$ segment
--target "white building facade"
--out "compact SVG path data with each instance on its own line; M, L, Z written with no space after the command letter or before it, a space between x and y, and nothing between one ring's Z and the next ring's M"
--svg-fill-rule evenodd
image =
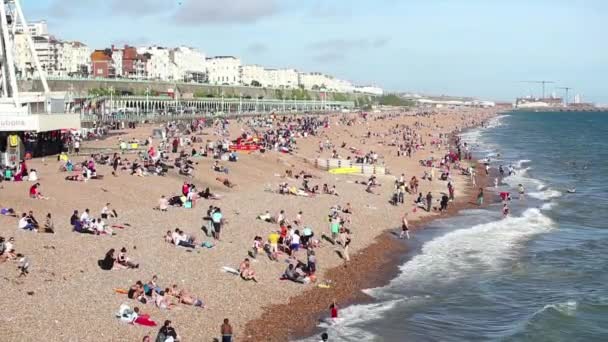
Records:
M176 71L176 79L184 81L193 81L199 83L201 83L206 80L207 68L205 54L195 49L188 47L178 47L170 51L170 60L175 65Z
M330 77L324 74L316 72L310 73L299 73L299 85L308 90L318 90L323 88L328 89L329 85L332 81Z
M263 66L257 65L242 65L241 68L241 84L248 86L252 86L254 82L260 83L259 87L269 87L270 82L267 70Z
M269 82L269 87L291 89L298 88L299 84L299 80L298 73L295 69L267 69L267 71Z
M206 59L207 66L208 82L215 85L237 85L241 84L241 63L240 59L232 56L217 56Z
M384 92L382 88L375 86L357 86L359 87L355 87L354 91L358 93L360 93L372 95L376 95L380 96L384 94Z
M146 72L148 79L166 81L179 80L179 74L176 65L171 61L170 54L170 50L162 47L154 46L149 47L141 47L136 49L139 54L148 54L151 56L146 65Z

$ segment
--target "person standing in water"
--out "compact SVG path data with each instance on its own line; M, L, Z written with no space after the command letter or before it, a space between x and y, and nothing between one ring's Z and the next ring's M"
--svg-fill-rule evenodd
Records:
M410 239L409 230L409 225L407 219L407 213L405 213L402 218L402 230L399 236L400 239L402 239L405 237L407 237L407 239Z
M525 190L522 184L519 184L518 186L519 200L524 199Z
M479 188L479 192L477 196L477 202L478 206L479 206L483 205L484 197L483 188Z

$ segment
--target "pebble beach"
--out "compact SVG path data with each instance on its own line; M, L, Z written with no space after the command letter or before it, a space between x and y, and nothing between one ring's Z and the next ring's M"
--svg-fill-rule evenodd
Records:
M429 169L418 162L431 157L441 159L449 150L447 144L431 145L430 141L442 134L448 136L466 128L479 125L496 114L496 109L471 108L467 109L438 109L424 115L384 113L368 115L366 119L357 114L347 114L353 121L347 127L337 114L330 117L329 126L320 130L319 136L297 137L297 147L290 154L275 151L240 153L237 163L222 162L231 169L227 177L238 186L229 189L215 179L220 175L212 170L213 158L196 158L193 177L181 176L173 169L164 177L154 176L138 177L123 171L112 177L110 166L100 164L97 171L104 179L85 182L66 181L56 156L26 161L29 168L37 170L42 192L49 200L28 198L29 182L0 182L0 206L14 208L18 214L32 210L41 223L48 212L53 214L55 234L34 233L18 229L18 218L0 216L0 237L14 237L16 252L27 256L31 263L29 275L20 277L15 261L0 262L0 327L4 341L86 341L141 341L145 334L155 338L159 327L144 327L121 322L115 315L122 303L138 308L158 323L171 320L182 341L209 341L219 337L223 318L230 318L236 341L285 341L310 332L332 299L343 305L366 298L360 290L395 273L394 259L407 250L407 240L398 240L392 232L398 232L402 216L407 212L411 234L424 227L425 220L453 214L460 208L470 206L477 191L468 177L455 172L451 175L457 196L447 213L414 209L415 194L406 194L403 205L389 205L395 179L402 175L420 178ZM303 225L312 227L317 235L328 234L327 212L331 206L352 205L350 259L348 263L339 256L342 247L324 241L315 249L317 260L316 281L305 285L279 279L287 266L282 256L277 263L260 254L251 264L258 282L247 281L223 271L223 267L237 268L248 252L256 235L266 238L279 225L259 220L255 217L267 211L274 215L282 209L291 222L301 210ZM315 167L314 159L331 157L332 149L319 152L319 141L329 141L340 156L352 156L351 147L365 152L374 151L391 174L376 176L380 185L369 194L360 183L368 179L361 175L336 175ZM139 280L145 282L155 275L162 286L184 288L204 301L206 308L178 305L163 311L152 304L141 304L114 290L128 288ZM73 211L89 209L96 218L107 202L117 211L119 217L107 219L109 224L121 226L112 237L73 233L68 220ZM286 177L285 170L312 173L311 183L335 185L339 196L320 194L310 197L289 196L268 191L283 181L298 187L302 181ZM170 196L178 194L185 180L220 195L220 200L199 199L191 209L172 207L165 213L154 209L161 195ZM397 125L413 126L426 144L411 157L398 156L389 130ZM136 128L118 131L101 140L83 141L82 148L117 148L120 139L146 139L157 126L141 125ZM128 255L140 265L138 269L101 270L97 262L110 249L128 249ZM206 223L203 219L209 204L221 207L226 221L220 241L215 242L200 229ZM180 228L200 242L213 242L213 248L184 249L164 242L165 231ZM420 193L432 192L437 200L446 189L447 181L420 181ZM249 130L246 120L229 120L228 135L232 140ZM216 139L214 126L199 132L205 139ZM74 162L84 161L87 155L70 155ZM317 284L331 284L328 289L319 288ZM305 260L307 255L300 250L298 257ZM372 272L382 266L382 272ZM287 324L294 329L283 329Z

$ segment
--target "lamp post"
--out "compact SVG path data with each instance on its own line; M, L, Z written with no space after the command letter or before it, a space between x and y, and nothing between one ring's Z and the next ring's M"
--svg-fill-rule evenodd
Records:
M110 95L110 114L113 114L113 101L114 87L111 86L109 89Z
M149 112L149 94L150 90L149 86L147 87L146 88L146 107L145 105L146 110L146 114L149 114L150 110Z

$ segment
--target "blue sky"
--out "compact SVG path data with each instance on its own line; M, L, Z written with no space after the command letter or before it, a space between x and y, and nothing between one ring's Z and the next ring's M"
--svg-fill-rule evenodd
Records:
M540 86L520 82L526 80L551 80L557 82L555 86L570 86L586 100L608 104L608 0L302 0L22 0L28 20L47 19L51 33L62 39L80 40L95 48L107 47L112 44L157 44L166 46L187 45L195 47L210 55L237 55L247 64L261 64L272 67L294 67L300 70L324 72L362 84L377 84L392 91L415 91L434 94L464 95L497 100L509 100L522 95L540 95ZM553 92L552 85L547 85L548 93Z

